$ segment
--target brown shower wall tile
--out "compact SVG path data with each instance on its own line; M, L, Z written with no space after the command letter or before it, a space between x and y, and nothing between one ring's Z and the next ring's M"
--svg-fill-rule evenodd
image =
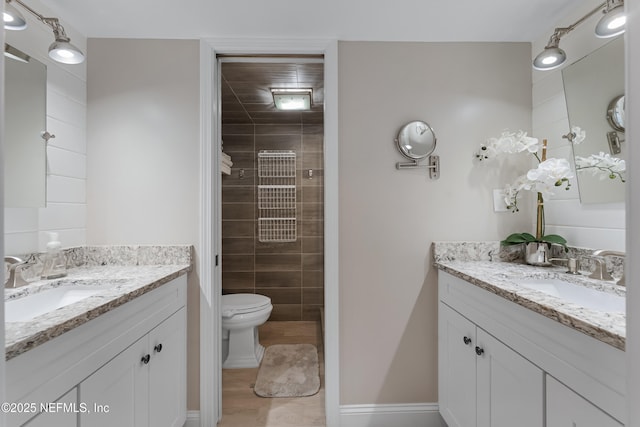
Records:
M255 191L254 186L222 186L222 203L254 203Z
M270 320L319 320L323 301L324 275L323 271L324 193L323 125L320 120L322 113L305 113L302 125L296 113L291 116L292 125L279 114L279 124L268 123L269 118L280 113L269 110L250 111L255 123L250 125L232 124L223 125L224 152L231 156L233 163L231 176L222 176L222 238L222 279L223 293L259 293L270 297L274 306ZM259 242L258 237L258 223L257 186L258 182L257 151L266 150L296 150L296 210L298 239L294 242ZM310 178L308 173L310 168L313 172ZM240 169L244 175L240 178Z
M311 220L303 220L299 222L302 224L302 229L300 233L300 237L319 236L323 236L324 230L324 225L323 221Z
M227 272L223 271L222 276L222 280L224 285L224 289L230 290L231 289L252 289L252 294L255 287L254 279L256 274L252 272Z
M324 203L324 191L323 186L312 186L308 185L301 188L302 192L301 201L303 203ZM313 181L316 177L316 173L319 170L314 170L314 176L311 180L307 179L307 181Z
M260 288L256 287L256 292L271 298L272 304L302 304L302 288Z
M253 136L254 132L254 125L250 124L223 124L222 128L223 140L230 135L236 135L240 134L245 135L249 135Z
M302 271L301 254L256 254L255 259L255 271Z
M254 238L255 234L255 221L251 220L222 220L222 238L232 238L247 237Z
M255 126L256 136L261 135L294 135L299 137L302 133L302 126L299 124L284 125L278 124L261 124ZM275 112L275 114L279 114L279 112Z
M323 305L324 301L324 288L303 288L302 297L302 301L303 305Z
M322 133L318 134L303 134L302 141L303 153L315 153L317 152L322 153L324 149L323 140L324 142L324 137Z
M256 135L255 148L257 153L261 150L295 150L297 154L301 152L302 144L302 138L300 134L296 135Z
M305 203L302 212L301 219L302 221L309 220L316 220L323 219L324 213L324 203Z
M258 288L300 288L302 282L303 283L301 271L277 271L273 272L255 272L255 286Z
M305 172L309 169L318 170L323 168L323 152L304 152L302 158L301 167Z
M232 237L227 238L222 238L222 253L227 255L234 254L248 254L253 255L255 251L255 239L252 237L238 238Z
M323 237L302 237L302 249L303 253L307 254L316 253L323 253L324 249L323 244Z
M228 154L231 153L246 152L251 153L254 151L255 137L252 133L244 135L242 134L233 135L229 135L225 134L222 139L223 151Z
M302 129L303 135L318 135L322 137L323 137L324 133L324 125L322 124L305 124Z
M303 272L310 271L322 271L324 268L324 259L323 254L303 254L302 259L303 263Z
M276 321L294 321L302 319L302 304L276 304L274 306L269 320Z
M302 250L302 242L299 237L295 242L264 242L256 241L256 245L255 250L256 254L288 254L295 253L300 254Z
M223 271L230 272L254 272L253 267L255 260L253 254L229 255L223 254L222 259L222 267Z
M239 220L250 220L255 223L255 203L222 203L222 217L230 221Z
M324 272L322 271L307 270L302 273L302 286L305 288L324 288Z
M325 305L315 305L303 304L302 320L307 321L320 321L321 319L320 313L324 306Z

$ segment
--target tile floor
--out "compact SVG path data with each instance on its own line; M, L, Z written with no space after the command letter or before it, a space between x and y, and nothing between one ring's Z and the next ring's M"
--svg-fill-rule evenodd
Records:
M259 368L245 369L224 369L222 375L223 390L222 403L222 419L217 427L325 427L325 408L324 367L322 334L319 322L309 321L269 321L260 327L260 341L265 347L275 344L285 344L308 343L316 345L319 357L321 386L320 390L315 396L294 398L263 398L254 394L253 387Z

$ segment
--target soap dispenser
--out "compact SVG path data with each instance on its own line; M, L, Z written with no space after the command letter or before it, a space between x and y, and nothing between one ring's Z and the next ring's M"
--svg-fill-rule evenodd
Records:
M66 260L64 255L61 250L61 243L58 239L58 233L49 233L50 239L46 246L46 250L41 278L44 279L53 279L66 276Z

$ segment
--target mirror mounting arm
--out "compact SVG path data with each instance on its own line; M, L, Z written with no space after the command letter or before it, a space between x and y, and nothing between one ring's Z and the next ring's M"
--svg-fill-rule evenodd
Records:
M396 162L396 169L400 170L402 169L429 168L429 175L431 179L438 179L440 175L440 167L439 156L435 155L428 156L428 165L420 165L416 159L410 162Z

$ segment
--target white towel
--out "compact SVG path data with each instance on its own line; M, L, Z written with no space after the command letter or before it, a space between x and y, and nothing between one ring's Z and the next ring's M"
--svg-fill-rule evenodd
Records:
M223 164L222 164L220 169L222 174L227 175L231 175L231 167L227 165Z
M231 162L231 156L223 152L221 152L221 156L222 162Z

